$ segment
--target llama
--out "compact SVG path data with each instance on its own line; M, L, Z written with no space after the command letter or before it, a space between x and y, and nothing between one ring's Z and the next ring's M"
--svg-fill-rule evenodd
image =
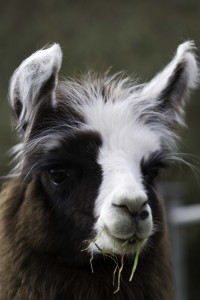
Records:
M184 109L188 93L198 85L198 69L194 51L194 44L189 41L180 45L172 61L150 81L144 84L139 84L121 74L111 76L108 72L100 76L92 73L77 78L58 82L58 74L61 66L62 54L60 46L55 44L36 52L22 62L11 78L9 90L9 99L21 142L13 149L16 165L3 187L0 204L0 300L40 300L103 300L174 300L173 274L163 201L157 196L155 181L160 170L177 159L177 136L175 129L184 124ZM137 258L138 264L133 277L132 267Z

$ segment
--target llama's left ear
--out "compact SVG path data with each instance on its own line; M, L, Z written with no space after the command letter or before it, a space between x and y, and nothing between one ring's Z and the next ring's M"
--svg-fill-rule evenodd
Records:
M166 119L171 123L177 123L184 126L184 108L189 92L193 89L197 87L199 80L199 73L197 63L194 52L195 47L193 41L187 41L179 46L175 55L172 61L159 73L148 83L144 87L142 91L142 97L151 101L151 105L155 106L156 111L161 112L166 115Z
M39 111L41 105L47 103L52 106L56 105L55 94L55 88L57 84L57 79L59 70L61 66L62 57L62 53L59 44L54 44L48 48L44 48L34 53L29 57L22 62L20 66L16 69L12 77L10 82L9 93L9 100L13 111L17 120L18 129L25 131L28 126L31 122L33 115Z

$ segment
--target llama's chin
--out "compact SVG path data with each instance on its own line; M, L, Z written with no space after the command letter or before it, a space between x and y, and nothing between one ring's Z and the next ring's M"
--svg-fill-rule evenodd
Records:
M126 255L131 256L135 254L137 247L137 243L139 243L141 249L144 245L145 245L148 239L149 238L140 239L136 237L126 240L128 239L121 239L113 236L108 233L108 232L105 231L101 233L101 234L97 239L92 242L91 243L88 249L90 251L94 254L100 254Z

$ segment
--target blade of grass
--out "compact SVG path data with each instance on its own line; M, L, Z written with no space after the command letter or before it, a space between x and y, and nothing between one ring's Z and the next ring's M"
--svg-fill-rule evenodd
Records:
M118 284L117 288L114 292L114 294L118 292L120 289L121 274L124 266L124 255L122 255L121 260L121 266L118 273Z
M140 252L140 244L139 240L136 239L136 250L135 257L132 270L131 273L131 277L130 275L129 281L132 281L133 277L137 267L138 263L139 256Z

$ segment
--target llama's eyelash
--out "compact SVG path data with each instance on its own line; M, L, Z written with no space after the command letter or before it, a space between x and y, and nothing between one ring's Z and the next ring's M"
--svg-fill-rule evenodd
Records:
M80 178L80 172L77 168L62 166L53 166L48 169L47 173L50 180L54 185L58 186L69 180L71 181L76 180Z
M169 165L168 160L165 154L161 152L157 151L155 152L154 152L148 156L148 159L143 158L141 162L141 166L144 167L152 167L165 168Z
M148 160L143 159L141 162L141 171L144 177L148 176L147 177L152 179L156 178L160 170L163 169L167 168L169 164L167 159L162 152L159 152L157 151L153 153L148 157Z

